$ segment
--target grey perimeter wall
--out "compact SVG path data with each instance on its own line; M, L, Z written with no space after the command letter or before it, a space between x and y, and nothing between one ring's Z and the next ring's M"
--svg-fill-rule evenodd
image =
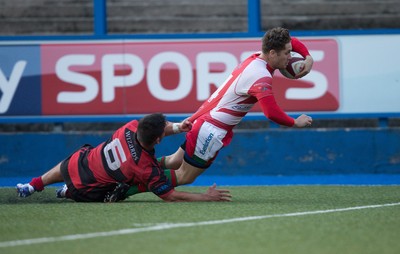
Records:
M188 0L107 0L108 34L161 33L231 32L247 32L247 0L204 0L200 1ZM272 27L279 26L287 27L291 30L324 30L349 29L400 28L400 5L398 0L308 0L284 1L261 0L261 28L265 31ZM0 0L0 35L10 35L87 34L93 34L93 19L94 15L93 0Z

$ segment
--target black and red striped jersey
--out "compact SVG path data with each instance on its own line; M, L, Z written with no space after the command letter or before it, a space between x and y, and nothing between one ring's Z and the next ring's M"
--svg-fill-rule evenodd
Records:
M107 141L86 151L86 156L79 155L79 162L77 163L79 172L75 176L79 175L80 181L75 178L74 182L75 188L96 187L106 186L118 182L123 182L132 185L139 185L146 186L148 190L159 196L165 195L174 189L171 183L165 175L158 162L155 156L155 150L148 151L139 144L136 135L138 124L138 120L133 120L116 130ZM71 171L71 164L69 167L70 174L75 175Z

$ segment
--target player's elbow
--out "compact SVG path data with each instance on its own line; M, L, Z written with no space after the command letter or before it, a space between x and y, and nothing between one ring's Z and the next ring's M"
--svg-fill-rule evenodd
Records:
M182 185L192 184L195 180L196 178L192 176L185 176L187 177L183 177L179 179L179 184Z
M168 202L175 202L179 201L179 200L176 194L176 191L173 191L168 194L161 196L160 197L163 201Z
M176 200L168 196L166 197L161 197L163 201L168 202L175 202Z

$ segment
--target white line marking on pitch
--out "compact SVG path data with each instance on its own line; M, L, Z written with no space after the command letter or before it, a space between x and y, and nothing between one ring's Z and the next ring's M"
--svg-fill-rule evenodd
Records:
M112 231L69 235L54 237L35 238L31 239L20 240L0 242L0 247L8 247L46 243L65 241L77 240L100 237L112 236L138 233L145 232L167 230L169 229L202 226L207 225L213 225L237 222L257 220L282 217L292 217L310 215L331 213L367 209L386 207L395 206L400 205L400 201L399 203L394 203L375 205L362 206L343 208L323 210L310 211L290 213L266 215L262 216L241 217L221 220L207 221L183 223L167 223L157 224L141 228L131 228Z

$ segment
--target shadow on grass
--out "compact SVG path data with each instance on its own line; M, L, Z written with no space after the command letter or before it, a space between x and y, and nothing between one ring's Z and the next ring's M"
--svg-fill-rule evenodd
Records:
M70 199L64 199L56 198L55 192L57 188L46 188L44 191L35 193L29 197L25 198L18 197L15 188L0 188L0 204L8 205L31 204L53 204L58 203L62 204L75 203L91 204L98 203L102 202L76 202ZM143 194L139 194L129 198L124 201L119 202L116 204L123 204L130 205L140 203L157 203L164 202L160 199L158 200L153 197L147 195L151 193L147 193ZM116 203L108 203L104 205L112 205Z

